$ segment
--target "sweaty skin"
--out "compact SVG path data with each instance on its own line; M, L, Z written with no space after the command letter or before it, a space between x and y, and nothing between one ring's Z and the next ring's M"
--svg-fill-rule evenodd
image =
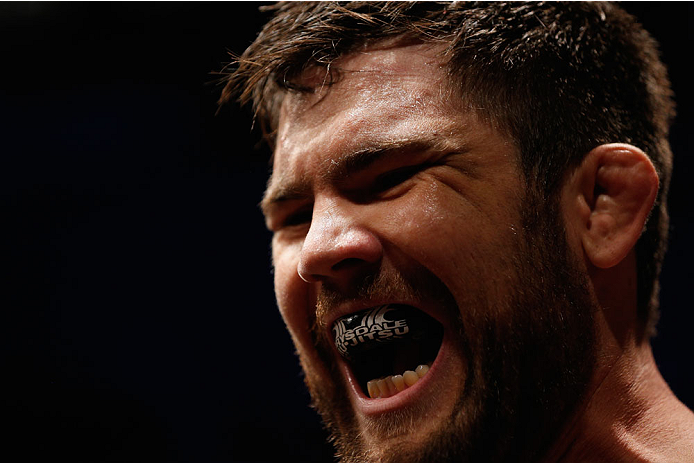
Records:
M443 69L428 46L416 46L377 50L356 54L340 63L345 75L341 82L313 95L290 95L283 104L272 178L263 204L269 227L274 233L272 246L278 304L300 354L309 381L319 386L332 380L309 335L319 286L326 284L347 295L352 283L367 266L400 269L423 267L438 277L453 295L458 307L474 308L485 281L495 280L504 288L505 251L518 228L518 207L522 181L515 163L516 152L512 144L472 117L447 102L448 92ZM466 359L451 341L444 362L446 374L432 375L425 391L411 397L409 402L373 410L345 383L349 401L368 444L385 448L385 438L373 423L388 420L391 412L403 408L417 421L417 428L406 437L414 446L448 417L461 393L459 386L466 373ZM406 166L420 166L411 177L380 192L379 177ZM374 305L377 301L358 301L331 309L318 324L325 327L339 315ZM448 326L457 314L447 312L430 300L417 305ZM369 163L361 162L367 153L382 152ZM494 298L497 289L491 288L485 297ZM374 191L365 198L356 197L363 191ZM455 250L447 244L460 243ZM303 221L293 218L303 213Z
M555 281L544 270L552 261L540 243L535 250L550 263L544 267L524 247L536 237L524 234L522 208L527 201L524 182L517 163L517 149L510 139L476 117L452 92L435 50L425 45L373 48L342 58L333 64L341 70L341 80L326 87L324 70L307 71L303 84L317 88L313 94L288 93L282 105L272 176L262 204L268 226L273 232L272 248L277 302L295 344L315 403L330 425L351 439L342 455L346 461L410 461L438 432L484 429L484 398L492 384L501 384L502 390L520 388L515 376L559 373L585 360L591 365L567 374L576 378L536 378L546 384L567 384L577 390L558 385L554 396L565 409L549 407L547 418L557 418L557 439L547 455L547 461L584 461L590 454L608 461L632 461L640 455L660 461L694 461L686 436L694 435L693 414L675 399L655 367L648 343L636 341L633 317L620 315L635 302L625 289L634 287L635 267L633 250L617 264L605 269L593 266L585 252L584 203L579 200L585 181L571 179L563 190L560 205L567 229L567 263L557 261L576 272ZM360 388L332 342L331 324L342 316L382 304L405 304L423 311L446 326L440 354L425 377L405 391L389 398L369 399ZM553 391L524 390L511 395L519 409ZM485 377L485 353L496 352L499 377ZM549 333L540 350L522 350L536 333ZM680 432L662 433L662 421L674 417ZM372 291L362 291L367 281L389 282ZM504 353L509 351L508 362L522 358L524 365L506 368ZM564 346L562 336L574 334L574 351ZM485 450L494 453L494 439L504 438L503 433L490 437ZM586 355L595 350L595 363ZM601 305L613 309L603 314Z

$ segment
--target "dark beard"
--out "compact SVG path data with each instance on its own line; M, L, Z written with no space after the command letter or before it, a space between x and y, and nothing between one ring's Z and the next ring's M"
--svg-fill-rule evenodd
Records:
M424 446L414 449L403 446L379 454L378 461L422 462L441 461L472 462L537 461L547 452L585 393L593 369L595 337L593 319L595 307L587 287L587 277L569 251L558 205L529 194L522 212L523 230L514 254L508 258L515 271L515 285L503 289L509 294L502 307L491 307L481 292L476 319L463 318L444 284L425 269L419 269L416 275L382 275L364 281L353 295L339 295L326 287L319 298L319 308L347 298L389 294L429 297L437 294L441 305L456 314L457 326L449 327L459 333L460 347L469 362L468 375L460 384L458 400L452 414ZM321 360L331 367L332 384L325 384L305 370L314 405L322 417L342 462L374 461L374 455L362 440L340 373L335 366L325 328L317 326L313 333ZM388 421L389 429L379 429L380 434L392 436L407 432L405 424L409 420L405 413L401 421L396 417Z

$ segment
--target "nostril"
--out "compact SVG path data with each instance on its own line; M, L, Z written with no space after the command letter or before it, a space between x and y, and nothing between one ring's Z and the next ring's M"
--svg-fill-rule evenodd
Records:
M332 270L337 272L338 271L345 270L359 266L364 264L365 262L364 260L357 258L345 258L332 266Z
M351 257L344 259L335 264L330 268L330 272L326 272L323 274L310 273L304 266L300 265L298 269L299 277L307 283L314 283L332 275L332 276L343 273L351 273L350 270L353 270L363 266L366 262L362 259L354 257Z

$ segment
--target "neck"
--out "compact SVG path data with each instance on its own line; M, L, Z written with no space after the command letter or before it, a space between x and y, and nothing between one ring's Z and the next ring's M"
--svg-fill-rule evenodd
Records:
M586 399L563 434L565 438L557 443L544 461L549 462L610 461L615 462L694 461L694 443L691 438L694 433L694 414L674 396L658 370L648 341L636 342L632 336L624 343L625 339L618 340L611 336L608 343L602 343L598 353L597 367Z

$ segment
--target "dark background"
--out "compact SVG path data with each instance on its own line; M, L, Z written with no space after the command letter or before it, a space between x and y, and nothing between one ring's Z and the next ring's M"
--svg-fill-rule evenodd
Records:
M267 154L254 148L260 136L250 129L250 111L228 106L215 117L219 87L208 83L227 60L226 48L242 53L264 20L253 3L0 3L0 149L3 214L6 299L0 320L2 347L0 415L11 430L0 435L4 455L18 449L25 460L64 457L71 461L286 461L330 461L331 453L314 412L310 409L290 340L274 304L269 259L269 237L257 206L267 174ZM654 347L659 366L674 390L690 407L694 406L694 375L690 366L692 305L689 299L694 218L688 203L692 196L687 176L692 169L690 68L692 7L689 3L627 4L661 43L678 98L679 114L672 136L676 168L671 192L672 239L662 278L663 315Z

